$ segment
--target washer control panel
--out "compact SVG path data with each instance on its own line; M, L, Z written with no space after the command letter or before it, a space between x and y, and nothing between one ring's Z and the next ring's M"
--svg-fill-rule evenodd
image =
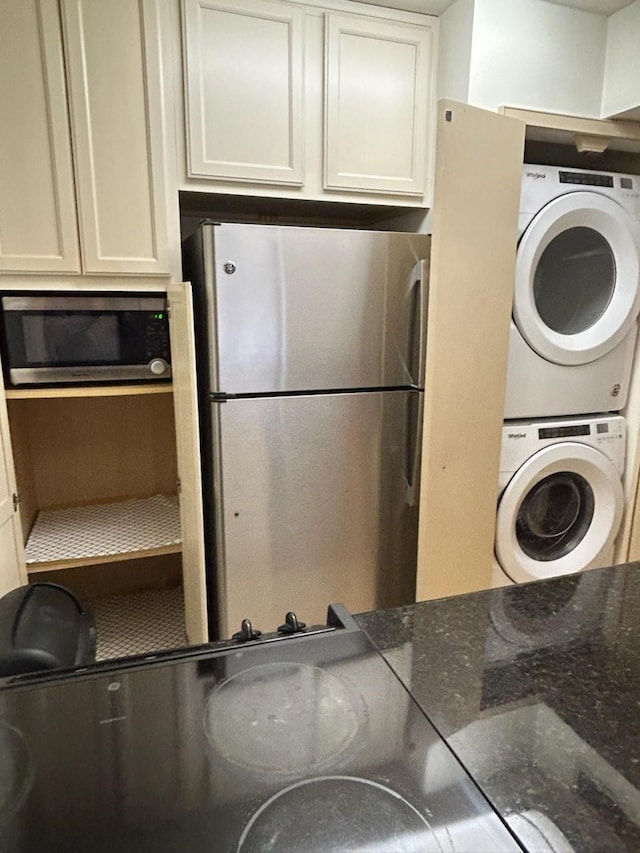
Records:
M581 417L536 421L514 421L505 423L503 427L500 467L500 472L514 472L531 456L543 447L564 442L576 442L588 445L598 449L610 459L622 471L626 448L626 421L621 415L586 418Z

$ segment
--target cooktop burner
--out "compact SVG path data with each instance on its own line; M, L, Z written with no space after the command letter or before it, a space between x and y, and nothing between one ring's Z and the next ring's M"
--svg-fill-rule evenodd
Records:
M213 690L205 708L204 725L209 742L226 760L249 769L277 774L312 773L334 762L348 749L355 749L358 741L362 742L366 735L367 713L363 698L356 693L353 687L329 671L306 663L284 662L261 664L242 671L218 684ZM314 738L309 738L308 726L313 726Z
M444 849L438 841L425 817L409 802L393 790L375 781L346 776L328 776L302 780L276 793L255 812L241 835L238 850L244 853L269 853L279 851L286 853L303 850L312 853L319 851L362 851L379 850L398 851L402 853L441 853Z
M520 849L433 727L344 608L330 609L330 626L259 637L251 630L242 631L237 641L147 658L107 663L74 673L15 679L0 689L0 715L30 758L29 784L0 816L0 839L10 839L12 853L152 853L186 850L190 853L319 851L416 851L420 853L487 850L497 853Z

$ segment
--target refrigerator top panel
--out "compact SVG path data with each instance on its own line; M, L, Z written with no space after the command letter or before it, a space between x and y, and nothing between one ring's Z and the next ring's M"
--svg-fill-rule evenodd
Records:
M211 391L227 394L251 394L325 390L423 386L429 237L419 234L243 224L203 224L203 240L211 366Z

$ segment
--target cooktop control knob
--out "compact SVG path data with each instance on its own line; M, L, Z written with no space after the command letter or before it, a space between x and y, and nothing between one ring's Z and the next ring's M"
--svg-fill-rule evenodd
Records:
M160 376L166 373L168 365L163 359L157 358L151 361L149 365L150 372L155 375Z
M306 627L306 623L299 621L296 615L292 610L286 613L285 624L279 626L278 631L279 633L287 635L304 631Z
M245 642L259 638L262 632L253 628L251 621L248 619L243 619L241 623L241 630L233 635L232 639L238 642Z

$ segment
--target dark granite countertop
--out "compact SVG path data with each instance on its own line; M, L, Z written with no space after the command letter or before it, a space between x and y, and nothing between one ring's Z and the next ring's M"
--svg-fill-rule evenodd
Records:
M640 851L640 562L557 579L459 596L357 616L359 622L526 849L534 853Z

